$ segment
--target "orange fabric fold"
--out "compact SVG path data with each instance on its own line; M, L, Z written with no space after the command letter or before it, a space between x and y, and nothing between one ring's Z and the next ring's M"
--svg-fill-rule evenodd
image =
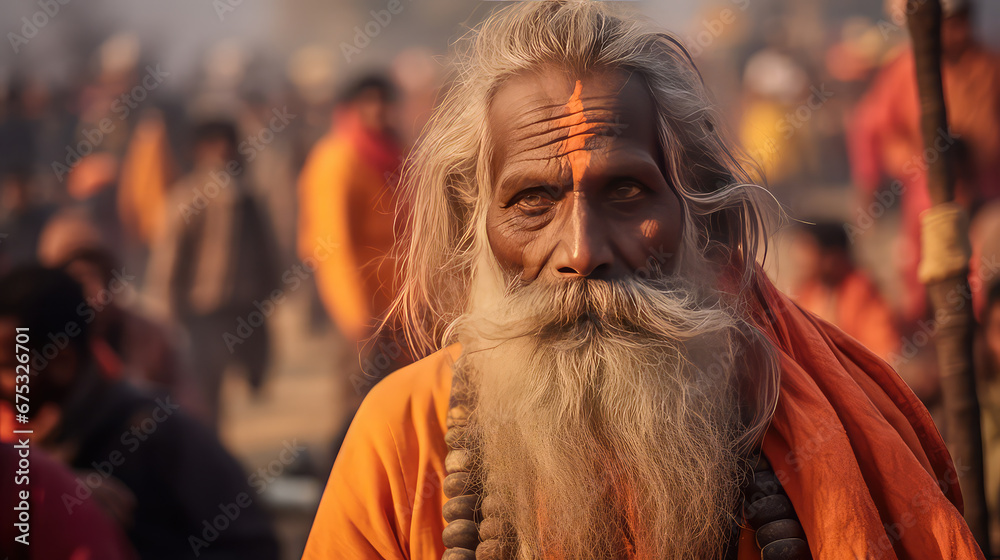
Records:
M909 388L886 363L837 328L800 309L766 281L758 267L755 290L757 322L779 349L781 366L781 394L772 423L764 438L763 450L785 488L803 525L814 558L955 559L983 558L961 514L962 504L955 466L929 414Z

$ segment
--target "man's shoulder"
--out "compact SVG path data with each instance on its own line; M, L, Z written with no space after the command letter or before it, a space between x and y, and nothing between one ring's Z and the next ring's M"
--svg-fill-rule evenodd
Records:
M303 558L359 557L404 558L440 557L443 550L441 543L444 460L447 450L443 435L450 393L452 365L461 352L456 345L441 350L391 374L373 388L362 404L340 449L316 517Z
M377 419L386 422L390 427L394 427L421 420L426 423L436 423L431 420L435 417L443 420L447 412L447 406L450 395L452 372L452 367L460 352L459 345L452 345L423 358L390 374L374 386L364 400L358 412L357 421L366 422Z

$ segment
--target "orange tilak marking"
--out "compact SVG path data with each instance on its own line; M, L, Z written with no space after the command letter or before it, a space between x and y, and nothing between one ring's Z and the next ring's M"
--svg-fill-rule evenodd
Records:
M579 181L589 166L591 155L585 148L586 140L593 135L588 133L592 127L587 121L582 100L582 82L577 79L574 92L564 106L570 114L559 121L560 125L569 127L569 137L560 144L560 152L565 153L572 171L574 182Z
M643 236L647 239L654 239L659 231L659 224L656 220L650 219L643 221L640 225L640 230Z

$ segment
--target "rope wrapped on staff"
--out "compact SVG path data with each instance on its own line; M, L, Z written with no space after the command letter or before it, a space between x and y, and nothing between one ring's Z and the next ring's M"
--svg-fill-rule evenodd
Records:
M955 294L970 295L968 276L970 254L966 211L954 202L954 180L948 154L943 152L940 157L928 158L928 188L933 207L921 216L921 234L922 256L919 271L920 280L926 284L938 328L936 338L946 423L945 438L957 466L965 507L965 518L981 549L989 553L986 504L984 489L982 434L973 362L974 319L971 300L966 298L963 305L954 305ZM941 69L941 34L942 8L940 0L907 0L908 25L912 39L921 109L921 128L926 153L935 153L934 141L939 130L948 130Z

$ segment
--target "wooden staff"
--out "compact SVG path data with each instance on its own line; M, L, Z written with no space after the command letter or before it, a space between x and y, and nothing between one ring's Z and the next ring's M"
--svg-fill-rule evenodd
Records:
M940 134L949 140L941 70L941 32L942 12L940 0L907 0L908 25L912 40L921 110L921 128L926 154L937 154L928 158L928 188L933 207L922 216L920 279L926 286L938 326L936 339L946 423L945 438L956 464L965 505L965 518L982 551L989 550L983 470L983 454L979 404L976 392L973 359L974 320L968 278L968 264L971 254L968 237L968 220L963 209L954 203L954 180L947 151L935 147L935 140ZM961 296L962 305L954 304L956 294Z

